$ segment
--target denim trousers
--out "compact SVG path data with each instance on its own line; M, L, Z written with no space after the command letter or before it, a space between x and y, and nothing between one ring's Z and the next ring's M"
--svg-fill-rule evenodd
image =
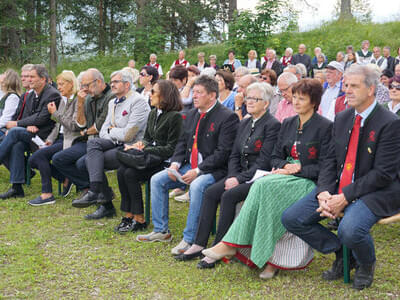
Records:
M81 190L89 187L89 178L87 170L86 172L85 159L87 142L76 142L70 147L57 153L53 156L52 161L54 166L64 177L68 178L75 184L77 188Z
M7 135L3 137L2 141L0 145L0 163L2 163L9 169L10 173L10 183L25 183L25 165L24 152L30 149L29 147L33 134L27 131L26 128L20 127L14 127L9 130Z
M179 188L184 189L186 185L178 181L174 182L168 176L167 170L163 170L153 175L151 179L151 192L152 214L152 219L155 232L165 232L168 230L169 212L169 189ZM200 211L203 199L203 195L206 189L215 182L215 180L211 173L198 176L190 185L189 190L190 201L189 212L187 218L186 226L183 233L183 239L188 243L193 243L196 235L199 219ZM187 164L179 168L179 173L183 175L191 169L191 165Z
M301 199L285 210L282 216L282 223L287 230L296 235L302 239L315 249L325 254L337 251L345 244L352 251L353 255L359 264L364 265L369 265L375 262L376 258L374 245L370 230L372 226L380 220L380 217L376 216L364 203L361 198L349 204L344 210L344 215L338 227L338 235L335 234L319 223L323 219L316 210L320 206L316 197L316 188L311 193Z

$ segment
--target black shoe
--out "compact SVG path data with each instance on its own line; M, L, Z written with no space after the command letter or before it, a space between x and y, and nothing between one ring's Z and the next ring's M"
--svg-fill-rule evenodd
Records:
M147 224L146 222L142 223L138 222L135 220L128 218L122 218L122 220L120 224L114 229L114 231L119 233L122 234L129 232L135 232L141 230L143 230L147 228Z
M100 205L95 212L92 213L85 216L84 218L88 220L99 219L106 217L109 218L116 216L116 211L114 207L107 209L105 206L101 205Z
M330 281L339 279L343 277L344 275L344 263L343 258L344 257L340 256L333 262L331 269L323 272L322 277L325 280ZM356 262L353 256L351 254L350 256L350 262L349 266L350 270L356 267Z
M64 186L63 184L62 189L62 195L63 197L67 197L70 193L72 189L72 186L73 184L71 180L68 180L68 182L67 186Z
M73 207L82 208L88 207L92 205L97 203L97 201L102 195L101 193L99 194L93 192L89 190L88 192L84 194L81 198L76 199L72 201L72 205Z
M375 263L371 264L373 265L361 265L357 266L354 278L353 285L353 289L362 290L365 288L370 287L373 281L374 272L375 268Z
M207 261L201 260L200 261L197 265L197 268L200 269L208 269L215 268L216 262L210 263L205 262Z
M203 257L203 254L200 252L203 250L190 254L187 254L181 253L178 255L174 256L175 259L179 261L185 261L192 260L198 257Z
M4 199L13 198L22 198L26 195L24 195L24 191L22 189L22 193L18 191L11 187L7 192L0 194L0 199Z

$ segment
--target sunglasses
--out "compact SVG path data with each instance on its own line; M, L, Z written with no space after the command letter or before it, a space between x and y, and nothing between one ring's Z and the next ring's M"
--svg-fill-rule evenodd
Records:
M140 72L139 75L143 77L147 77L149 75L143 72Z
M400 91L400 85L398 85L390 84L389 87L389 89L395 89L399 91Z
M269 79L269 77L265 76L261 76L261 79L265 81Z

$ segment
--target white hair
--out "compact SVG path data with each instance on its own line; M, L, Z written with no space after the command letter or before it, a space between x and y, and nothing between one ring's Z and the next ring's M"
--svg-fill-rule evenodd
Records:
M259 91L264 102L265 101L271 101L274 96L274 89L269 83L263 82L254 82L248 86L246 90L246 94L248 95L250 91L254 90Z
M113 72L110 77L111 78L113 78L115 76L120 75L123 82L128 82L131 88L133 84L133 78L132 73L131 73L127 70L119 70L114 72Z
M211 67L206 67L208 68L203 69L200 74L200 76L204 75L208 76L212 78L215 78L216 72L216 70L215 69Z
M285 81L288 85L290 85L296 83L298 80L296 76L293 73L289 72L283 72L278 78L277 82Z
M289 51L291 55L292 53L293 55L293 49L289 47L285 49L285 51Z

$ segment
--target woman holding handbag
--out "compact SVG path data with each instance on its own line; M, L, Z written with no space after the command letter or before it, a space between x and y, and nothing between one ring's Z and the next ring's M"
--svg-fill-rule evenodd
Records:
M171 157L173 153L181 132L182 126L182 115L179 113L182 108L181 98L178 90L172 82L164 80L159 80L153 87L151 91L150 101L153 108L149 115L146 129L143 140L139 141L132 145L125 145L123 151L134 149L141 151L155 158L159 158L161 162L155 166L151 166L146 168L142 166L133 167L132 164L127 165L120 159L121 165L117 173L119 188L121 195L121 209L125 214L120 223L115 229L115 231L122 234L128 232L133 232L145 229L147 225L144 219L143 210L143 203L141 186L141 182L150 179L153 174L159 172L164 166L164 161ZM116 156L121 158L121 155Z

